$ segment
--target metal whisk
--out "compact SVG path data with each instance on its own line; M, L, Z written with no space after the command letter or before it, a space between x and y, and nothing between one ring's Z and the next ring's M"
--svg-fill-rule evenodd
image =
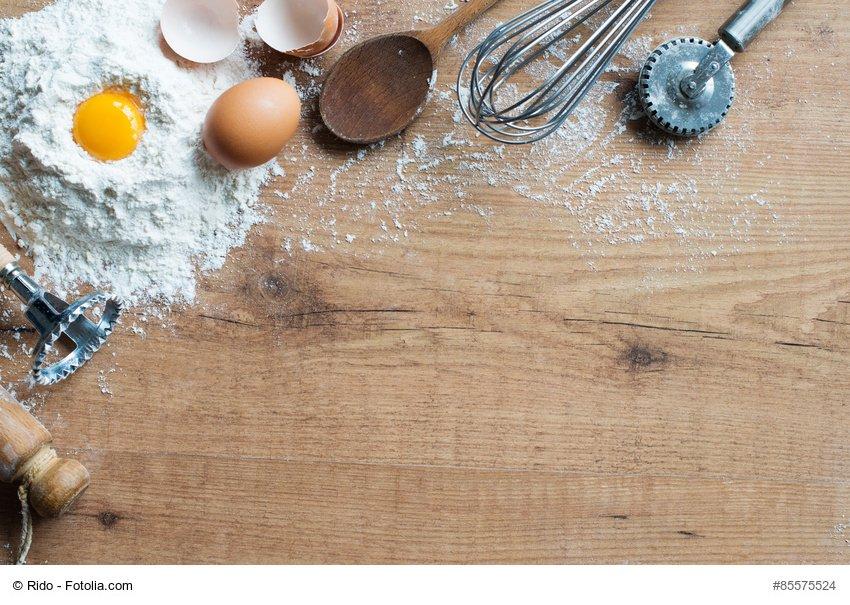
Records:
M458 76L457 91L462 111L471 124L489 138L507 144L522 144L535 142L553 133L563 124L606 69L621 47L653 6L657 0L547 0L534 8L501 25L467 55ZM541 57L549 63L549 73L528 92L521 92L520 71L533 78L525 69ZM573 45L564 53L557 46L562 42ZM559 68L551 65L552 56L563 61ZM578 28L586 24L587 35L582 35Z

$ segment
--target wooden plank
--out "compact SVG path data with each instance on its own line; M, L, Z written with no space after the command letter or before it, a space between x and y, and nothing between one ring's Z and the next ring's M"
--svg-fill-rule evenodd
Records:
M596 242L594 253L568 244L583 237L580 220L528 200L508 186L473 188L469 195L498 209L488 221L468 212L433 218L451 205L452 188L443 187L438 205L410 210L422 223L417 235L397 246L370 245L366 253L284 251L283 240L299 230L287 204L268 191L264 200L277 209L272 223L258 228L220 273L202 278L199 306L176 311L160 325L148 322L144 340L120 331L90 368L40 396L37 412L66 452L80 456L93 472L93 486L71 517L37 524L32 561L57 563L326 562L849 562L850 483L850 242L850 121L844 108L850 85L840 78L819 78L825 68L850 61L850 8L840 0L797 1L736 66L740 98L723 132L664 161L658 169L694 179L702 190L732 201L762 187L792 230L779 242L770 224L754 221L744 240L728 233L729 218L719 206L704 216L706 232L690 234L690 248L670 236L628 247ZM641 33L675 33L684 23L708 36L739 2L726 0L702 6L698 17L686 2L661 2ZM418 7L361 0L344 4L366 33L408 27ZM343 161L347 150L310 137L310 122L295 145L326 146L316 171L326 175ZM14 493L0 487L0 543L13 542L17 526ZM611 152L631 156L667 153L634 132L612 142ZM427 111L413 132L438 142L449 127ZM722 244L738 251L692 261L692 254ZM0 366L4 379L24 374L21 356ZM9 333L22 319L0 323L0 342L19 347ZM28 3L0 0L0 15L22 13ZM451 80L459 58L449 51L440 79ZM622 190L600 192L596 204L614 207ZM745 153L734 149L735 128L752 138ZM528 2L505 1L494 15L513 14ZM114 396L104 397L95 378L104 371ZM741 164L729 177L721 145ZM570 179L595 165L590 158L577 162ZM339 232L356 227L353 217L340 216ZM289 173L278 185L288 190L297 175ZM380 196L380 187L369 184L366 195ZM294 202L310 207L308 193Z
M301 462L255 457L143 455L107 452L87 499L62 523L39 523L33 562L185 563L233 561L256 563L541 562L553 563L632 562L846 562L846 537L833 522L850 496L850 487L833 483L725 480L643 475L588 476L548 472Z

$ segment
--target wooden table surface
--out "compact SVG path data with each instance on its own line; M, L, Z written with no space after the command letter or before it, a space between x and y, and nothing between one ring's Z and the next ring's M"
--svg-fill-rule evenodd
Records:
M701 190L724 200L757 191L791 229L778 239L774 222L753 220L744 242L717 230L713 237L723 251L689 270L692 251L663 236L636 246L612 245L588 263L579 219L562 218L558 227L514 187L492 187L473 192L495 210L485 223L474 213L456 213L433 221L435 206L410 211L422 214L417 232L396 246L374 243L375 255L334 248L285 251L281 243L297 229L280 199L267 191L264 201L280 210L270 223L253 229L245 248L234 251L224 269L201 279L199 304L144 325L145 339L130 333L133 315L90 366L61 385L38 393L37 414L53 432L60 449L83 460L92 471L92 486L73 512L59 520L37 522L30 562L68 563L501 562L590 563L727 562L850 563L850 427L850 120L847 112L850 83L837 71L850 63L850 9L844 0L796 1L736 64L740 100L719 132L670 156L659 173L687 171ZM700 3L666 0L640 30L657 44L683 24L709 38L739 0ZM384 0L342 0L359 36L413 26L417 6L442 9L444 0L424 0L402 7ZM15 493L4 485L0 489L0 544L15 542L18 529ZM379 153L396 162L393 148L420 134L435 141L449 125L431 116ZM628 132L615 143L621 159L667 152ZM337 168L350 150L332 144L316 163L319 171ZM440 82L451 82L460 60L450 49L441 62ZM41 2L0 0L2 16L21 14ZM2 362L3 382L24 376L23 360ZM505 0L490 17L506 17L532 2ZM602 192L595 203L616 205L625 193L617 188ZM744 154L729 143L745 124L749 140ZM23 321L17 316L0 326L6 344ZM319 150L308 120L297 143ZM318 192L306 189L293 202L309 209ZM111 396L102 394L98 377L107 376ZM633 134L647 127L640 119L629 126ZM512 159L528 152L522 148L506 151ZM731 177L724 160L740 167ZM289 170L281 187L298 176Z

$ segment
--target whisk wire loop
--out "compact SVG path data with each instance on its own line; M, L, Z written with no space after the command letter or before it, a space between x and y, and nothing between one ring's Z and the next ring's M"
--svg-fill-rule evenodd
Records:
M605 71L622 46L657 0L547 0L499 26L468 54L462 64L457 83L457 92L463 116L486 137L507 144L534 143L558 130ZM522 91L521 83L538 76L530 90ZM534 70L534 64L542 66L543 73ZM562 63L555 67L553 57Z

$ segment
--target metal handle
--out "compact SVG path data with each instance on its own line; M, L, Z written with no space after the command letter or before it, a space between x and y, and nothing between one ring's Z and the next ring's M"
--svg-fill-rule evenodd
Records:
M780 14L787 0L748 0L719 30L720 38L736 52L742 52L761 31Z

